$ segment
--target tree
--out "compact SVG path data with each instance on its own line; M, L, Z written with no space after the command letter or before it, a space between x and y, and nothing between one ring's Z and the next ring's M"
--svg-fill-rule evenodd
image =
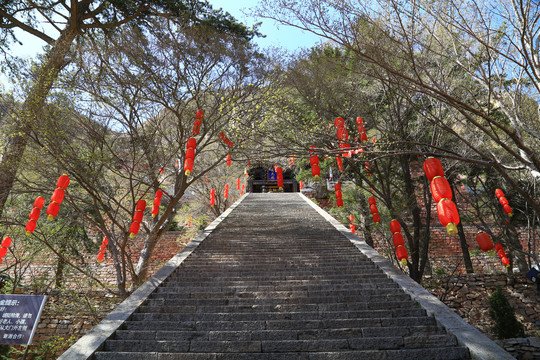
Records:
M263 5L262 15L312 32L330 40L355 56L358 61L370 65L370 76L375 80L390 81L395 89L409 94L412 105L419 96L425 96L433 105L420 112L423 119L455 139L452 144L461 143L468 151L456 154L452 147L437 147L433 144L424 150L440 156L492 168L505 179L507 187L515 190L536 212L540 211L540 201L519 186L521 169L528 169L531 176L536 176L540 169L540 157L538 151L538 105L532 100L538 96L537 66L534 55L538 33L535 12L538 6L535 2L515 0L507 4L496 4L474 0L463 2L426 2L374 1L360 4L353 1L308 1L301 4L291 1L283 0ZM517 251L517 264L522 271L526 270L525 258ZM401 143L396 143L395 153L411 152ZM520 243L514 240L510 245L521 251Z
M114 261L119 292L125 296L131 284L136 286L146 280L150 257L161 236L168 228L187 189L203 179L206 173L222 163L229 152L238 151L244 147L243 136L249 137L250 129L242 124L256 124L256 113L249 110L258 103L257 89L264 80L265 72L261 55L242 37L217 31L209 26L191 27L172 18L164 20L154 20L148 30L133 29L109 36L108 40L87 42L86 59L78 59L81 65L62 77L55 106L40 123L40 135L32 138L47 154L52 162L64 169L83 190L82 195L69 196L69 202L76 210L88 206L92 211L84 211L86 225L108 237L110 254ZM141 227L141 250L130 240L130 225L137 201L142 198L151 203L158 188L164 191L159 215L150 220L147 213ZM189 178L184 172L186 141L193 136L197 139L195 166ZM205 110L199 135L192 134L194 119L198 109ZM220 140L220 132L236 143L231 147Z
M0 42L6 55L10 43L17 40L14 30L18 29L37 37L47 44L48 48L36 70L34 81L28 85L25 98L17 115L17 127L4 149L0 163L0 216L15 180L21 158L27 145L28 135L35 132L35 126L39 122L42 110L55 81L60 73L73 59L75 53L80 49L73 47L75 40L80 39L78 45L98 34L106 36L123 25L130 23L145 28L151 18L158 16L173 16L189 26L209 26L226 33L237 34L247 39L251 38L254 33L235 21L229 14L214 10L207 2L154 0L148 1L131 0L127 1L65 0L57 1L41 0L43 1L8 1L0 6ZM42 20L55 30L45 31L41 26Z

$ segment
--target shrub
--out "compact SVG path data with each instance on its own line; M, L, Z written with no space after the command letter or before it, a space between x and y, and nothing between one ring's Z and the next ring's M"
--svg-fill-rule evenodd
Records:
M499 287L489 296L489 313L491 317L495 322L493 329L495 336L500 339L524 337L525 335L523 326L516 318L514 310L508 301L500 287Z

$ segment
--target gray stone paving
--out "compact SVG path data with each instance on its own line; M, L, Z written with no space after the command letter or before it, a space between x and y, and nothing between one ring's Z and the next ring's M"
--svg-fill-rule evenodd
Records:
M349 240L297 194L250 194L212 231L148 297L99 348L92 357L97 360L118 359L168 359L309 359L470 359L470 352L432 316Z

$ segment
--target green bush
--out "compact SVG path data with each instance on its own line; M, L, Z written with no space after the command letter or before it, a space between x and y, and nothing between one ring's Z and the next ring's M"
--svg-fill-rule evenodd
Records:
M500 287L499 287L489 296L489 313L491 317L495 322L493 329L495 336L500 339L515 338L524 337L525 335L523 326L516 318L514 310L508 301Z

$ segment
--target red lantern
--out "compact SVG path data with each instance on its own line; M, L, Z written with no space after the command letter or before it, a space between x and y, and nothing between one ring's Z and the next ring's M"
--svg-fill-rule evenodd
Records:
M107 245L108 245L109 242L107 237L105 236L102 241L102 244Z
M350 224L349 227L350 231L354 234L355 234L355 226L354 224Z
M356 120L357 125L359 125L363 124L363 119L361 117L357 117Z
M484 252L493 249L494 246L492 241L490 237L487 233L483 232L479 232L476 236L476 242L477 240L479 246Z
M502 190L500 189L496 189L495 192L496 197L498 198L503 197L505 196Z
M442 199L437 203L437 208L439 219L443 226L446 226L448 234L457 234L458 232L457 226L460 220L459 215L455 203L448 199Z
M159 189L156 191L155 198L157 198L161 199L163 195L163 191L160 189Z
M337 138L340 140L344 141L348 141L349 136L348 131L344 128L339 128L337 131Z
M46 212L48 216L48 220L51 220L58 215L59 210L60 206L59 204L55 202L51 202L48 206L47 208L47 212Z
M440 176L436 176L431 180L430 186L431 192L435 202L438 203L441 199L446 198L452 201L452 191L449 183L445 177Z
M229 146L229 147L233 147L234 145L235 144L228 139L228 137L223 133L225 132L221 132L219 135L219 136L225 144Z
M37 224L36 221L32 220L30 220L26 223L25 232L26 230L26 235L29 235L34 232Z
M368 141L368 138L366 133L365 132L361 134L360 133L360 138L361 142L365 142Z
M403 246L398 246L396 250L396 254L398 258L398 259L404 266L407 264L408 254L406 248Z
M70 178L65 173L58 178L56 185L57 188L67 189L68 186L70 182Z
M501 258L501 262L507 267L511 266L510 265L510 262L508 258L505 256Z
M245 189L245 185L243 184L242 183L241 190L240 194L243 195Z
M131 224L129 231L130 232L130 236L128 237L133 238L139 232L140 228L140 223L135 221Z
M228 198L229 190L229 184L225 184L224 189L224 199L227 199Z
M494 246L496 251L498 251L503 250L503 246L499 243L495 243L495 245Z
M186 176L189 176L193 170L194 165L194 161L196 144L196 139L194 138L189 138L186 143L186 151L184 165L184 171Z
M343 172L344 168L343 169L343 164L341 156L338 154L336 158L336 160L338 167L339 171Z
M341 198L337 198L339 199L336 199L336 205L339 207L343 207L344 205L344 203L342 199Z
M8 248L11 244L12 243L12 239L9 237L5 237L2 241L1 246L4 247Z
M202 110L198 110L196 114L196 119L195 119L192 132L193 136L197 135L199 134L202 123L202 121L204 113Z
M429 181L433 181L432 180L435 176L439 176L444 177L444 171L441 163L438 159L433 157L430 157L425 160L423 165L426 176L428 180Z
M378 214L378 210L377 205L373 204L375 205L371 205L370 208L371 215L372 214Z
M304 182L301 180L299 184L300 188L300 190L302 190L304 186Z
M376 198L374 196L370 196L368 199L369 206L370 205L375 205L376 203Z
M229 168L230 167L232 163L231 160L231 156L232 155L228 154L226 160L226 164Z
M189 148L195 149L197 143L195 138L189 138L186 143L186 149L190 149Z
M334 187L335 187L335 191L338 192L336 191L341 191L342 189L341 184L338 182L337 182Z
M136 207L136 211L144 211L146 208L146 201L142 199L138 201Z
M316 181L318 181L320 177L320 169L318 163L311 165L311 169L312 175Z
M97 262L101 262L104 258L104 252L99 252L97 258Z
M144 215L143 211L135 211L134 215L133 216L133 221L139 222L139 224L142 220Z
M343 118L339 117L337 117L334 122L334 125L338 128L343 128L345 125L345 120Z
M36 207L34 207L31 211L29 215L29 219L32 220L37 221L39 219L40 215L40 209Z
M237 186L237 190L240 190L240 178L237 178L237 182L236 180Z
M53 193L51 197L51 201L56 202L59 204L61 204L64 198L65 194L65 193L64 189L60 188L57 188Z
M373 214L372 218L374 222L374 223L379 224L381 221L380 215L377 213L375 214Z
M505 207L504 206L509 204L508 199L507 201L506 197L502 196L503 197L499 197L499 201L501 205L501 206Z
M5 247L0 247L0 258L4 258L6 256L7 252L8 249Z
M394 233L392 237L393 237L393 242L395 247L403 246L404 244L404 239L401 233L399 232L395 232L397 233Z
M211 189L210 196L210 205L213 206L215 205L215 190L213 189Z
M277 185L280 191L283 190L283 170L281 167L277 167L276 169L277 179Z
M43 197L39 196L35 199L33 206L35 208L37 208L41 210L43 208L45 201L45 199Z
M349 217L350 223L354 223L355 217L354 219L354 215L350 214L352 215L349 215Z
M401 228L400 224L397 220L393 219L390 223L390 229L392 234L396 233L400 233L401 232Z
M510 218L513 214L512 208L508 205L504 205L503 208L504 211Z

